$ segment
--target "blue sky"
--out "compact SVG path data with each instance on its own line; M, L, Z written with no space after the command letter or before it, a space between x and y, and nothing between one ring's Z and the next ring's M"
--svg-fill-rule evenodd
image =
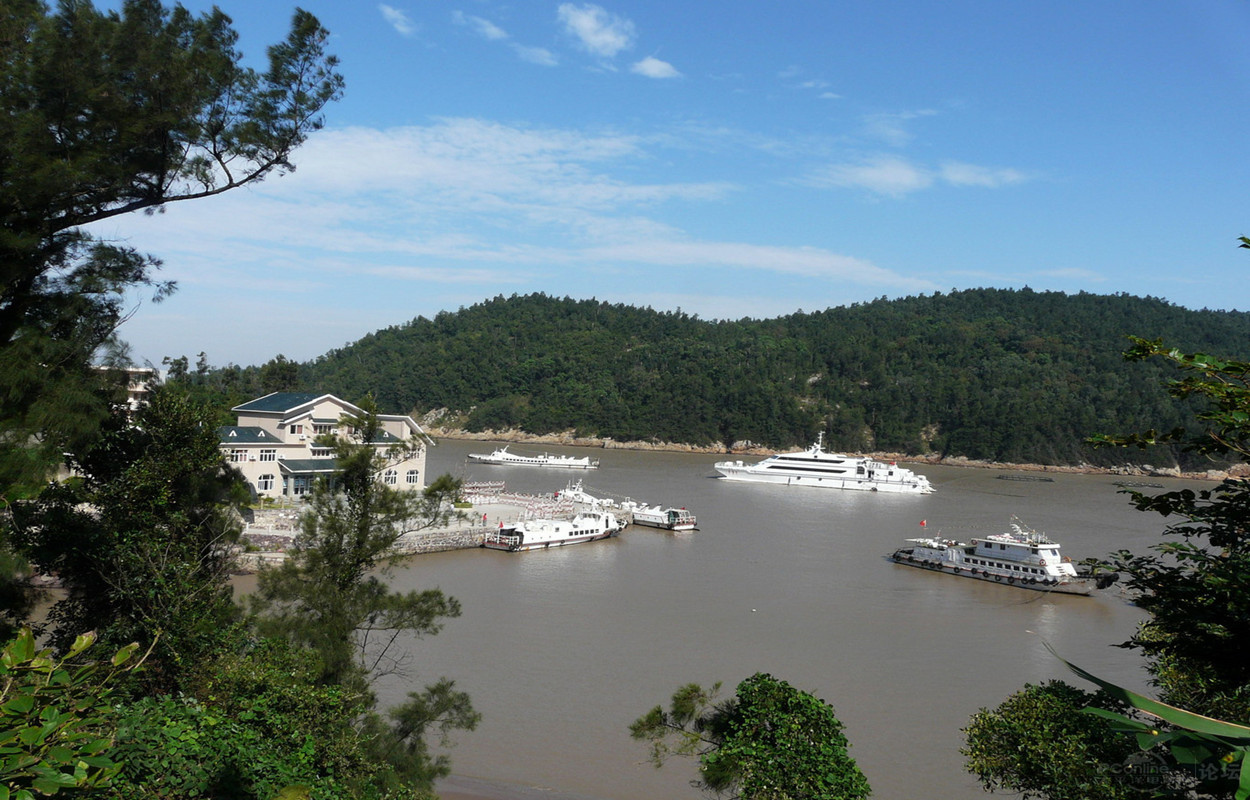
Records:
M535 292L686 311L706 319L778 316L871 300L987 286L1156 296L1192 308L1250 309L1250 253L1235 246L1250 226L1250 3L1217 0L1180 2L831 2L815 0L556 2L308 0L304 5L329 28L347 85L345 97L326 111L326 126L296 154L297 171L246 190L105 223L94 230L158 256L181 289L161 305L138 301L122 332L138 361L206 352L213 365L262 363L278 354L304 361L380 328L501 296ZM271 0L222 0L250 60L284 35L294 6Z

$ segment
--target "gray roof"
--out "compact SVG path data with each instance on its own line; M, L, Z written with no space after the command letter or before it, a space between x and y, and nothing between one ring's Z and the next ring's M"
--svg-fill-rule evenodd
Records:
M279 445L283 443L279 438L259 427L253 426L219 426L218 431L220 444L272 444Z
M316 458L312 459L287 459L278 461L281 471L286 474L327 474L339 471L337 465L337 460L332 458Z
M232 411L281 413L287 412L316 400L327 395L322 394L305 392L279 392L270 394L233 408Z

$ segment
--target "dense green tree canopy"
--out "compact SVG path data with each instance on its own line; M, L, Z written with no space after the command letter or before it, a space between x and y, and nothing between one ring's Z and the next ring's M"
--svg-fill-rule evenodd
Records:
M100 12L87 0L62 0L54 11L38 0L13 0L0 5L0 299L0 448L0 475L6 495L20 482L37 483L60 450L91 436L108 408L98 373L88 368L125 316L125 291L148 286L158 299L173 288L154 277L159 261L130 247L99 239L83 227L121 214L156 210L167 203L208 197L292 168L291 154L321 123L321 109L341 93L342 81L324 47L328 34L310 13L296 11L287 40L269 48L269 68L261 74L243 65L229 17L216 8L198 17L180 6L166 8L157 0L124 0L119 11Z
M383 407L416 411L450 408L473 430L565 431L620 440L659 440L705 445L750 441L778 448L809 445L821 429L833 449L934 454L1013 462L1106 464L1147 456L1094 450L1084 440L1098 431L1176 427L1194 419L1188 403L1176 404L1160 385L1166 368L1150 362L1125 363L1121 357L1128 332L1146 332L1198 350L1233 350L1250 338L1250 313L1187 310L1154 298L983 289L865 303L769 320L703 321L685 314L540 295L497 299L373 333L302 367L303 384L348 397L371 391ZM207 374L205 387L258 387L256 368ZM1147 457L1169 467L1180 452L1168 447Z
M1135 771L1125 768L1137 751L1136 742L1118 735L1106 719L1081 712L1090 706L1120 710L1125 707L1102 693L1090 693L1056 680L1042 685L1027 685L994 709L983 709L971 718L962 752L967 757L967 769L978 777L988 791L1018 792L1024 798L1047 798L1051 800L1079 800L1096 797L1102 800L1117 800L1142 797L1149 785Z
M698 786L717 795L730 793L745 800L857 800L870 796L870 786L849 753L843 727L828 703L767 674L759 672L738 684L734 698L715 703L718 683L710 691L692 683L674 692L669 711L657 706L630 725L633 738L652 742L652 761L659 768L670 754L699 758Z
M106 646L160 640L141 676L150 688L178 689L187 667L214 652L237 613L227 580L233 562L230 548L241 530L234 507L247 497L239 476L223 459L210 412L177 395L158 391L134 421L119 409L101 438L84 453L70 454L76 476L48 488L36 499L17 503L13 509L14 544L47 573L59 576L65 593L49 612L51 641L65 647L84 631L97 630Z

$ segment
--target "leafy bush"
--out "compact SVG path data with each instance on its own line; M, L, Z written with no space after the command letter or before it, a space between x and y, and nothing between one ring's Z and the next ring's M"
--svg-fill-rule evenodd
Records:
M163 696L138 700L119 709L116 756L123 764L109 794L118 800L139 797L161 799L217 798L270 800L284 791L300 790L313 800L347 797L374 800L388 795L375 776L388 771L367 756L356 726L365 700L338 687L315 684L316 661L278 641L263 640L241 653L230 655L206 666L195 697Z
M128 663L138 645L125 646L112 657L109 672L100 676L101 665L94 662L72 663L95 643L95 634L79 635L64 658L54 658L49 650L36 650L33 633L27 627L4 648L0 660L0 800L33 800L33 792L50 796L61 789L106 787L120 767L112 757L111 710L105 685Z

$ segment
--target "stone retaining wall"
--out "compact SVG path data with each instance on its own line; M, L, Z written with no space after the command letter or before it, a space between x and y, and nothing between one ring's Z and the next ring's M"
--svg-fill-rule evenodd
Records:
M423 532L405 535L396 544L395 551L404 554L421 554L479 547L483 544L486 535L493 528L479 527L463 529Z
M487 534L495 528L478 526L469 528L421 532L404 535L395 545L394 552L401 555L415 555L481 547ZM282 535L275 532L259 532L253 529L243 535L243 542L257 549L249 551L240 551L235 555L239 570L250 572L266 566L274 566L282 563L294 541L294 534Z

